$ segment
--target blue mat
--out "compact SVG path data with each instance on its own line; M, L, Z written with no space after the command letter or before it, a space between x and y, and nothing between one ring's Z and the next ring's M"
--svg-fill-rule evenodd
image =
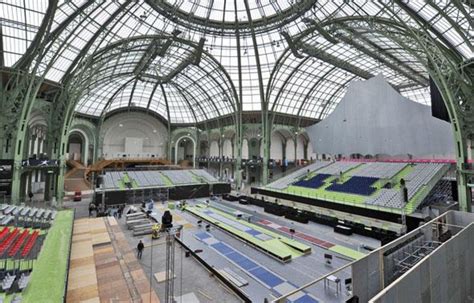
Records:
M292 301L290 302L297 303L316 303L320 302L307 294L305 294L305 295L294 301Z
M230 253L234 252L234 250L221 242L220 242L212 245L211 246L222 254L225 255L229 254Z
M262 233L258 231L253 229L251 229L246 231L247 233L252 235L253 236L259 235Z
M286 282L280 278L272 273L266 269L262 267L258 267L250 271L250 273L265 284L272 288L284 282Z
M215 250L249 274L251 276L265 285L279 295L285 295L276 291L275 287L283 283L288 283L292 285L296 288L298 287L283 279L264 267L253 261L253 260L239 252L229 245L214 238L217 241L209 246ZM304 295L294 301L287 300L291 303L316 303L320 302L303 291ZM195 237L199 240L205 243L203 240L213 237L209 233L205 232L195 233Z
M205 232L199 232L201 233L196 233L195 235L199 240L203 240L211 237L211 235Z

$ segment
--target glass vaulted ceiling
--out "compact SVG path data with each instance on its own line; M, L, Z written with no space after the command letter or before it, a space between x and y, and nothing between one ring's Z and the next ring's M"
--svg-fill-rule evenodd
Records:
M348 84L352 81L380 73L405 96L422 103L429 104L429 91L426 70L408 52L381 33L368 30L362 26L342 26L332 32L339 43L333 44L316 32L301 38L305 46L336 57L341 63L335 64L323 56L309 56L303 53L304 58L296 58L281 35L283 31L296 37L311 26L310 20L323 24L333 19L354 16L387 18L415 26L425 22L432 35L467 59L473 57L472 38L473 34L472 7L459 1L377 1L298 1L250 0L238 1L220 0L194 1L190 0L100 1L70 0L59 2L59 7L54 16L53 30L88 3L93 2L76 17L75 26L62 33L43 61L44 65L53 63L46 74L46 79L62 82L67 74L73 72L79 59L84 56L90 56L113 43L140 36L170 34L177 29L181 31L179 37L197 44L202 37L206 39L204 60L197 66L191 65L161 87L153 77L144 79L133 74L134 66L140 62L140 56L145 50L120 55L122 74L108 77L89 88L76 107L78 112L97 116L117 108L136 106L153 110L172 122L189 123L205 120L228 114L235 110L235 101L229 92L234 85L237 92L242 91L241 99L243 111L260 110L263 102L268 102L268 107L274 111L321 119L328 115L342 97ZM0 4L0 20L3 48L3 61L5 66L14 66L28 48L43 20L49 0L3 0ZM179 50L180 44L176 43L166 57L169 61L160 63L163 69L173 69L190 49ZM259 89L257 61L259 61L264 89L263 98ZM160 72L155 69L150 72L159 77ZM237 57L241 57L240 74Z

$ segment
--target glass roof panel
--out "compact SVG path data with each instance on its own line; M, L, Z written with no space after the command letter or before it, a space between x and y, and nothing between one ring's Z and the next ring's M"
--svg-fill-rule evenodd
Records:
M288 44L282 37L282 31L296 37L312 26L303 18L309 18L322 24L336 18L360 16L379 16L414 26L420 26L406 11L411 9L431 26L432 37L440 35L465 58L473 57L471 8L461 2L461 8L451 1L426 2L422 1L408 1L405 8L393 3L366 1L300 1L294 0L276 1L272 0L240 1L209 0L201 1L186 0L142 1L100 1L70 0L61 2L54 15L52 30L58 29L80 8L84 9L53 43L41 64L42 70L47 68L46 79L60 82L65 81L65 73L73 71L89 56L117 42L147 35L169 35L176 30L180 31L179 38L197 44L202 37L206 39L204 50L206 59L202 60L199 67L190 65L181 70L182 63L193 56L193 48L173 43L164 57L156 57L150 61L132 93L136 69L147 50L147 45L138 46L122 55L114 55L95 71L102 79L88 86L89 92L79 103L77 111L97 116L106 111L134 103L158 112L161 116L168 116L161 87L153 91L153 87L169 75L165 85L171 121L198 121L232 113L235 104L234 87L237 93L242 90L242 108L247 111L260 110L268 95L270 107L279 112L315 118L322 117L331 111L350 80L362 79L381 73L404 95L419 102L429 104L426 68L415 57L385 35L362 26L326 27L329 32L338 34L339 43L333 45L316 32L304 38L303 42L336 58L338 62L322 62L324 58L297 59L287 50ZM2 36L4 63L7 67L13 66L27 50L42 23L49 0L26 1L4 0L0 4L0 23ZM107 101L120 87L120 91L105 109ZM261 79L264 89L262 97L259 85ZM166 12L173 12L176 18L170 18ZM254 23L251 29L249 15ZM237 41L236 29L241 37ZM251 32L255 34L256 46ZM309 56L299 49L303 56ZM239 52L241 57L239 71Z

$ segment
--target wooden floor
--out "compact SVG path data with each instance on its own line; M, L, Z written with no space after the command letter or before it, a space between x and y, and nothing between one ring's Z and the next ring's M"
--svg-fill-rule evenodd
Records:
M68 283L67 302L160 302L154 290L150 291L149 281L137 260L134 251L129 245L114 218L90 218L75 220L74 226Z

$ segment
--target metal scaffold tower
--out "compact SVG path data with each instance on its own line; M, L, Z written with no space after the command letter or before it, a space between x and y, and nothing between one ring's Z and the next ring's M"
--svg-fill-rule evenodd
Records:
M182 228L181 224L180 226L175 226L165 230L166 238L166 273L165 294L165 298L164 303L172 303L176 302L174 296L174 288L175 266L175 237L178 236L179 238Z

